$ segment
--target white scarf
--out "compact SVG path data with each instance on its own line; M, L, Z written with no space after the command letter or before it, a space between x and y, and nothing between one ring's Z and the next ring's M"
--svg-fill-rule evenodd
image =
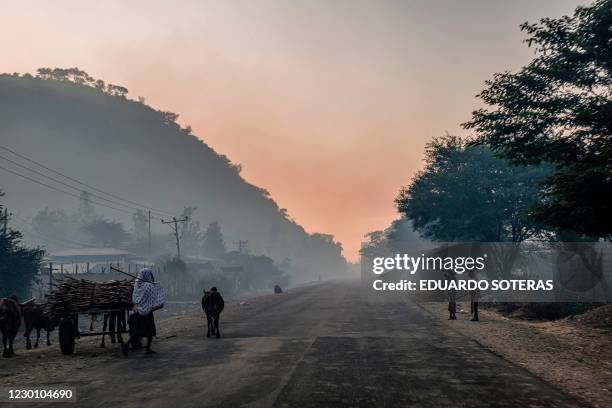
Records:
M138 279L135 280L132 297L132 301L135 305L138 314L143 315L147 315L152 311L163 307L165 300L165 293L163 287L158 283L154 282L152 271L150 268L143 268L138 275Z

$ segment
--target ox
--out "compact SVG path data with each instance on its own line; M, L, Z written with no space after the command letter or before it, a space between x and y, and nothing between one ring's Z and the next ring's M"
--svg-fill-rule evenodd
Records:
M211 332L218 338L220 337L219 324L220 315L224 308L224 301L220 293L218 292L216 287L212 287L210 291L205 291L202 300L202 307L205 313L207 321L207 337L210 337Z
M12 297L13 298L4 298L0 299L0 331L2 335L3 345L3 357L7 358L14 355L13 342L21 324L21 315L16 298Z
M41 329L46 331L46 342L47 346L51 346L50 338L50 334L59 323L59 318L45 310L43 305L37 304L33 302L26 302L21 305L21 310L23 315L25 326L25 331L24 336L26 339L26 348L31 350L32 346L30 337L32 330L36 330L36 339L34 344L34 348L38 348L39 343Z

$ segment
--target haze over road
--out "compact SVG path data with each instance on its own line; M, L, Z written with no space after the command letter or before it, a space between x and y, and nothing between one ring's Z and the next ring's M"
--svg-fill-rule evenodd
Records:
M279 295L251 299L247 305L230 305L222 321L222 339L205 339L202 327L187 328L175 337L163 338L155 343L158 354L151 357L134 351L128 359L118 357L104 364L84 365L78 377L91 379L77 383L78 407L116 406L129 407L209 406L213 407L262 406L297 407L365 406L388 407L402 406L419 407L463 406L552 407L578 406L573 399L519 367L502 359L432 318L417 305L400 298L386 299L366 297L358 283L346 281L304 286ZM165 323L159 320L158 329Z

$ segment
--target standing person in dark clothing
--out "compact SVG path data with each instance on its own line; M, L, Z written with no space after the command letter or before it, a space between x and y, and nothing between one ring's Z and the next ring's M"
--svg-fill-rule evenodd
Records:
M470 270L468 275L471 280L476 282L474 289L469 291L470 299L470 311L472 315L471 321L479 321L478 307L479 305L480 291L477 285L478 284L479 276L478 272L474 270Z
M456 293L456 289L453 287L448 290L449 305L448 303L449 319L450 320L456 320L456 302L457 298Z
M224 308L224 300L220 293L216 287L212 287L209 292L206 292L202 300L202 306L206 315L207 321L207 337L210 337L211 332L218 338L220 338L219 323L220 315Z
M476 289L470 292L471 302L471 311L473 316L471 320L472 321L479 321L478 309L480 292L478 288L476 288Z
M456 307L457 297L455 285L456 281L454 273L447 272L445 275L446 280L449 282L447 293L448 298L448 302L449 320L456 320Z
M134 304L134 313L130 318L130 342L134 345L139 344L138 338L147 338L146 354L154 354L155 352L151 349L152 337L156 336L156 327L153 312L163 307L165 296L163 289L156 281L155 283L151 268L144 268L139 272L138 277L135 281L132 297L132 301ZM127 343L122 351L127 355Z

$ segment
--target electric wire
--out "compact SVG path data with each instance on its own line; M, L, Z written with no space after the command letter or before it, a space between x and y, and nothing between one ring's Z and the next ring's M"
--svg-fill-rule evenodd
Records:
M20 158L36 165L44 169L78 184L88 188L97 192L130 204L135 205L138 207L146 209L161 215L174 216L173 212L162 210L136 202L108 192L93 186L89 184L67 175L43 164L16 151L5 146L0 145L0 149L4 150Z

